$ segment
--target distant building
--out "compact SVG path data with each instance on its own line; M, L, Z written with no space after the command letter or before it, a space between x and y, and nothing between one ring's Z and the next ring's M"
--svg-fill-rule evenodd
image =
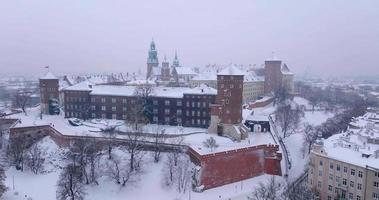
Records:
M286 64L282 63L282 61L277 59L270 59L265 61L265 74L264 89L266 94L270 93L275 92L282 88L286 90L287 92L292 93L294 92L294 74L291 72Z
M152 117L150 123L156 124L179 125L194 127L208 127L210 122L210 105L214 103L217 91L215 89L204 86L193 88L171 87L154 87L150 97ZM137 96L135 96L135 86L94 85L83 82L64 89L64 93L65 103L64 107L65 111L65 117L73 117L85 119L92 118L98 118L124 120L128 120L131 116L130 111L137 101Z
M49 114L49 103L53 100L58 102L59 100L59 79L50 72L47 72L47 74L39 79L40 97L41 108L41 112L45 114Z
M264 95L264 77L256 76L254 72L250 71L249 71L244 74L243 89L243 103L247 103L252 102L258 99ZM204 84L214 88L217 88L217 72L206 72L204 73L200 73L195 76L189 82L191 87L195 87Z
M374 113L366 113L365 115L354 120L350 123L349 128L345 133L335 134L327 139L323 140L320 135L313 147L310 156L310 162L308 172L308 185L310 189L318 194L321 200L340 199L369 200L367 199L378 200L379 198L379 119L379 115Z

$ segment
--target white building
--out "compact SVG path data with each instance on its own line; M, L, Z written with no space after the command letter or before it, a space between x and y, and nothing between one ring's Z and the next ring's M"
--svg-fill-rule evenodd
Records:
M321 200L343 199L366 200L379 200L379 115L374 113L366 113L365 115L353 120L348 130L344 133L336 134L323 141L320 137L313 146L310 156L310 163L308 173L308 187L320 195Z

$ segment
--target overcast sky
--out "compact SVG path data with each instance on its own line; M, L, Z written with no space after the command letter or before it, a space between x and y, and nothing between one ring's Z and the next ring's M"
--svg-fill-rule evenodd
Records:
M302 75L307 71L312 74L331 75L362 75L379 74L379 0L373 0L323 0L300 0L262 1L244 0L140 0L136 1L116 0L11 0L0 2L0 73L25 73L42 74L44 66L49 65L55 73L110 72L145 71L147 53L150 41L153 37L157 46L160 62L165 54L171 62L176 48L181 63L185 66L200 67L210 63L226 64L231 62L241 64L261 64L274 53L286 63L296 73Z

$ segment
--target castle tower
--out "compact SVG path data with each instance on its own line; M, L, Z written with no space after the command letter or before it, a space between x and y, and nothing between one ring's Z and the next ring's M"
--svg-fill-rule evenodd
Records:
M48 71L45 76L44 76L39 79L40 99L40 104L41 112L44 114L50 114L50 107L49 105L53 102L58 103L59 97L59 79L55 76L49 71Z
M179 60L177 55L177 51L175 51L175 57L174 58L172 67L180 67L180 65Z
M269 93L277 91L281 86L282 79L282 75L281 70L282 61L274 58L265 61L265 68L264 66L265 75L264 90L266 94Z
M162 63L161 74L161 79L164 81L169 81L170 79L170 70L169 63L166 58L166 57L165 55L164 60Z
M150 49L148 53L147 64L147 78L150 78L152 74L153 68L154 67L158 67L159 63L158 60L156 47L154 41L152 40L150 44Z
M246 130L242 130L241 126L242 118L243 86L244 77L244 73L234 65L230 65L230 66L221 71L217 75L217 93L216 102L211 108L211 124L207 131L212 133L216 133L219 135L227 136L235 140L240 140L246 138Z

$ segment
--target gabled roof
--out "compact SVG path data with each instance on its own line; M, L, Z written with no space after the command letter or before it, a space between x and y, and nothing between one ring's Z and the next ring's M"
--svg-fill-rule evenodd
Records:
M281 69L282 74L292 75L294 73L290 72L290 71L288 67L284 62Z
M224 69L220 71L217 75L239 75L243 76L245 73L243 71L236 67L236 65L232 64L230 65Z

